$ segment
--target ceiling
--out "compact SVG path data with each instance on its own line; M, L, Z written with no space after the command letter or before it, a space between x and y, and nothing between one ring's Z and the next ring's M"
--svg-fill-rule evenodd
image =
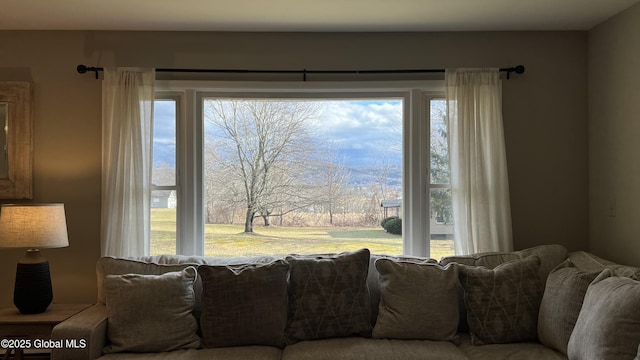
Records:
M587 30L636 3L640 0L2 0L2 9L0 13L0 30L143 30L200 31L495 31L518 30Z

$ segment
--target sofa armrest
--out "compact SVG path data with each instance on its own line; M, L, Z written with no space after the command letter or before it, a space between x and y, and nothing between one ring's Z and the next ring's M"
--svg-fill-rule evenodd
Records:
M105 304L96 304L75 315L60 323L53 328L52 335L52 340L60 340L66 345L59 349L52 349L52 360L90 360L95 359L101 356L103 349L107 344L107 310ZM75 340L76 348L66 346L67 339L71 341Z

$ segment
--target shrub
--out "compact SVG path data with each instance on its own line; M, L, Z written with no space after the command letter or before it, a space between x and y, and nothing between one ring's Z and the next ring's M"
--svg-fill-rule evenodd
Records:
M402 219L398 218L397 218L387 221L384 228L389 233L397 235L401 235L402 233Z
M398 219L398 216L391 216L383 219L380 223L381 227L382 227L386 229L386 225L389 221L394 219Z

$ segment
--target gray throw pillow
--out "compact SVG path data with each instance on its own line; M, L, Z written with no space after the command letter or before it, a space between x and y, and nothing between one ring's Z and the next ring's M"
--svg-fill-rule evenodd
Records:
M571 261L568 259L550 273L548 278L540 307L538 322L538 334L540 342L549 347L559 351L566 355L569 339L579 315L587 288L600 272L584 272L575 267Z
M290 263L289 294L289 316L286 333L288 345L299 341L325 338L350 336L355 334L362 335L370 335L371 330L370 315L370 302L368 288L366 280L368 271L370 253L368 249L362 249L357 251L331 255L305 256L287 256L286 260Z
M107 275L103 282L108 316L107 328L110 344L105 349L105 353L124 352L162 352L180 349L194 349L200 347L200 339L197 335L197 322L192 313L195 300L193 285L197 275L196 268L190 267L178 272L170 272L160 275L141 275L137 274Z
M471 342L475 345L520 342L537 340L537 325L538 313L543 291L543 286L538 274L540 263L538 256L533 255L523 259L510 261L500 265L491 270L483 267L474 267L460 264L459 275L461 284L464 289L464 300L467 310L467 318L471 334Z
M633 360L637 356L640 343L640 282L629 278L616 276L611 269L605 269L589 286L577 321L568 345L568 357L572 360L609 359L624 360Z
M456 264L452 264L444 268L436 264L423 264L382 259L377 259L374 265L379 273L380 301L378 317L373 330L373 338L380 338L448 341L453 340L457 332L459 317L457 295L458 269Z
M250 345L259 345L283 347L285 343L285 329L287 321L287 278L289 265L281 260L266 264L251 264L235 266L209 266L203 265L197 268L202 280L203 290L203 312L200 321L204 347L220 347Z

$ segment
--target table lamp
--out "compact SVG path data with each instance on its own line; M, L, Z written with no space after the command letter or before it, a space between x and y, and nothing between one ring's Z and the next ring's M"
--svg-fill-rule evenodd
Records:
M17 266L14 293L14 304L22 314L32 314L45 312L53 297L49 266L48 262L40 253L39 248L52 248L69 246L64 204L1 204L0 209L0 248L27 248L26 255L18 261Z

